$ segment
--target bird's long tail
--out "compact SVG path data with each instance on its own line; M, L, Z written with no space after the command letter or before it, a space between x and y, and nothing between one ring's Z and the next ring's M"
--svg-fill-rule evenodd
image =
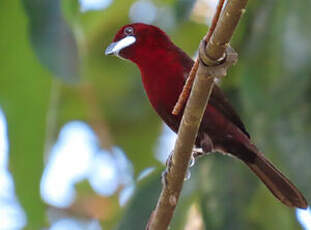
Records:
M294 207L306 209L308 206L307 202L303 195L273 164L260 153L256 153L256 157L251 161L246 160L242 159L247 165L261 180L274 195L277 198L286 205L290 207Z

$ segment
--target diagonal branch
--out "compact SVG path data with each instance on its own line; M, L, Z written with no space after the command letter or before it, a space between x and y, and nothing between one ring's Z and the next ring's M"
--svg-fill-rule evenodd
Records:
M186 81L185 85L180 95L176 104L173 109L172 114L177 116L180 113L184 106L190 94L191 89L198 69L199 61L199 57L198 57L195 62L189 74L189 76ZM215 13L213 17L212 22L207 34L204 39L207 43L208 42L215 29L221 13L224 3L225 0L219 0Z
M202 50L205 50L204 58L203 62L209 64L209 68L200 61L192 90L185 109L179 130L173 153L171 167L167 174L167 184L163 188L157 204L156 208L151 217L147 228L151 230L166 230L172 218L182 187L184 179L200 124L202 117L214 84L215 73L219 73L216 69L220 64L219 62L224 60L225 55L225 51L241 16L244 13L247 0L228 0L210 40ZM202 41L201 47L206 44Z

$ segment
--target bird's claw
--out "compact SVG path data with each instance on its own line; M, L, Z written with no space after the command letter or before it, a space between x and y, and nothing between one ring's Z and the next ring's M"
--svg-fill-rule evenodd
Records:
M201 148L194 148L192 153L191 158L189 162L188 171L187 175L189 174L190 174L190 168L195 164L195 160L199 157L207 155L211 153L212 151L213 145L211 141L207 135L206 134L205 140L201 142L201 145L205 147ZM166 187L168 183L167 178L168 173L170 173L171 168L173 164L173 150L168 157L166 161L166 169L163 171L161 176L162 180L162 184ZM185 177L186 180L189 177L187 176Z
M168 183L167 180L167 176L170 171L171 168L173 163L172 157L173 155L173 151L172 151L166 161L166 168L163 172L161 178L162 176L162 183L165 187Z
M165 187L168 185L167 176L168 172L166 168L162 173L161 178L162 185Z
M172 158L173 156L173 152L172 150L168 157L166 161L166 168L168 171L169 173L172 166L173 162Z

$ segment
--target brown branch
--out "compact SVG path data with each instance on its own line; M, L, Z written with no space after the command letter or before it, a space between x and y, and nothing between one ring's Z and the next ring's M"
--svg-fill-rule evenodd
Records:
M190 72L184 87L172 112L173 115L178 115L184 106L190 94L191 88L197 71L199 63L199 58L197 58ZM206 40L207 44L209 40L216 27L225 0L219 0L215 13L213 17L211 25L205 38L205 42Z
M245 13L245 7L247 3L247 0L228 0L228 1L221 16L221 19L216 26L214 33L212 35L210 40L207 45L206 49L206 53L210 59L210 64L212 65L218 62L219 59L223 57L226 48L232 36L241 16Z
M175 208L177 204L182 187L194 144L202 117L214 84L214 79L217 67L220 59L223 60L224 52L230 40L240 18L240 17L245 10L247 0L228 0L214 32L205 49L206 53L204 63L208 62L211 66L207 68L201 61L199 64L193 87L185 109L179 130L173 153L171 167L167 174L167 184L163 188L155 210L150 221L150 230L166 230L172 218Z

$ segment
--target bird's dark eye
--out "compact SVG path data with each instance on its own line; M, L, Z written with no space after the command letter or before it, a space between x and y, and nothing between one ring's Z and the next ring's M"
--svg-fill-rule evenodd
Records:
M134 33L134 29L131 27L126 27L124 30L124 34L127 35L133 35Z

